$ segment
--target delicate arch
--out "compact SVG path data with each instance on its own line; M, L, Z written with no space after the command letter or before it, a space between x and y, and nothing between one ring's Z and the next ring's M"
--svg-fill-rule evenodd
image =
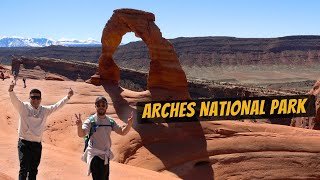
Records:
M102 46L102 53L99 59L99 67L97 73L93 76L91 78L89 82L96 85L100 85L103 82L110 82L116 84L118 84L120 80L120 70L114 61L112 57L117 48L120 44L123 36L129 32L134 32L136 36L141 38L146 44L149 50L150 59L151 59L147 86L150 91L154 89L163 89L170 91L179 92L181 97L177 98L170 98L173 99L186 99L190 98L188 90L188 86L186 76L181 66L176 53L171 43L162 37L160 30L154 22L155 18L154 14L138 10L130 9L119 9L114 11L114 13L106 24L101 38Z

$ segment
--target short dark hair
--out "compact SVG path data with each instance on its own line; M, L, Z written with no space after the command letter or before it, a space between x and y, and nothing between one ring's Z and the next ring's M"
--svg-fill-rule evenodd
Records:
M33 92L34 93L40 94L40 98L41 96L41 91L37 89L32 89L30 92L30 96Z

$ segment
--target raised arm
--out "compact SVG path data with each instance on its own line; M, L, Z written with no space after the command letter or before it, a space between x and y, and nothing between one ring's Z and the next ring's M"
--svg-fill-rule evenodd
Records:
M73 91L70 87L70 89L67 96L65 96L65 97L55 104L50 106L47 106L48 112L48 114L50 114L56 111L66 104L68 101L73 95Z
M17 97L13 90L15 85L14 84L13 80L10 85L8 90L11 101L14 107L19 111L21 111L22 110L24 105L23 102L20 101Z
M121 127L119 127L116 123L115 126L113 127L115 132L118 134L122 135L126 135L128 133L132 126L133 122L133 112L131 112L129 119L128 117L128 122L125 126Z

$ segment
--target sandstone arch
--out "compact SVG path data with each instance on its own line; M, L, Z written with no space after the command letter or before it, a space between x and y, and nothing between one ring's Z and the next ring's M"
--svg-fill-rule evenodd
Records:
M105 26L101 39L102 45L102 53L99 59L99 68L95 75L92 76L89 82L95 85L100 85L104 82L118 84L120 80L120 70L114 61L112 56L121 42L123 36L129 32L134 32L136 36L141 38L146 44L148 48L151 61L147 86L151 93L158 97L152 99L190 99L190 98L186 76L181 66L177 56L171 43L162 37L160 30L154 22L155 18L154 14L138 10L130 9L119 9L114 11L114 13Z

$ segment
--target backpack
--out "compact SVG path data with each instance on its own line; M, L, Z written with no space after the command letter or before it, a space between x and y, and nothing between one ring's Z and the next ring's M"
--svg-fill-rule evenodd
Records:
M92 136L95 131L96 133L96 129L101 126L111 126L113 128L115 122L114 121L112 118L108 117L107 116L108 121L109 119L110 125L100 125L96 124L96 115L93 115L88 118L90 121L91 127L88 135L85 135L84 140L85 142L84 153L86 149L87 149L90 137Z

